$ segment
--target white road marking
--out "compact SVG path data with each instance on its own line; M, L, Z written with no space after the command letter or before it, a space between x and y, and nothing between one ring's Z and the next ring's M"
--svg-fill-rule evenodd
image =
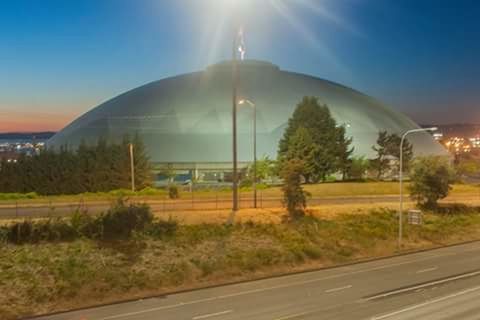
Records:
M472 288L449 295L439 298L428 301L402 309L390 313L375 317L372 317L371 320L380 320L388 318L406 312L420 308L424 306L430 305L436 303L453 298L466 294L479 290L480 290L480 286L479 286Z
M451 252L453 253L437 254L430 255L425 257L403 262L393 263L371 268L349 272L346 272L329 276L313 279L293 282L286 284L262 288L243 291L240 292L213 297L195 300L169 305L163 306L126 313L109 316L99 319L100 320L110 320L146 313L169 309L195 304L239 296L262 292L289 287L308 284L342 277L390 268L410 264L442 257L458 255L463 252ZM470 251L477 251L473 249ZM480 251L480 248L476 249Z
M212 298L207 298L203 299L188 301L190 302L182 302L175 304L157 307L148 309L140 310L139 311L120 314L105 317L100 319L101 320L107 320L120 318L132 316L140 314L158 311L163 310L171 309L188 305L197 304L199 303L212 301L217 299L217 297L210 297Z
M325 290L325 293L330 293L339 291L352 288L352 285L348 285L346 286L340 287L327 290Z
M224 311L215 313L207 314L193 317L192 319L195 320L205 319L207 318L214 317L226 314L233 312L233 310L228 310Z
M419 285L392 291L374 296L365 299L362 301L369 301L374 300L379 298L383 298L402 293L412 291L419 289L449 282L478 275L480 275L480 271L476 271L476 272L469 273L444 279L430 282Z
M430 268L419 270L415 273L418 274L428 272L434 271L438 269L438 267L432 267Z
M292 319L294 318L303 316L312 313L310 312L302 312L304 313L299 313L287 316L285 316L280 318L274 319L277 320L287 320Z

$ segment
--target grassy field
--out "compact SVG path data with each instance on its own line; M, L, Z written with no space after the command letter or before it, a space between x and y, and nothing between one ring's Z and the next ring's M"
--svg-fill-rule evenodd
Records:
M114 200L121 196L128 197L137 201L162 200L168 198L168 193L163 189L148 188L135 193L128 190L115 190L110 192L88 193L74 195L40 196L34 193L22 194L10 194L0 193L0 205L36 203L43 203L47 204L64 202L69 203L79 203L85 201L109 201ZM309 191L313 197L333 197L356 196L374 196L398 194L398 182L340 182L336 183L326 183L320 184L304 185L305 190ZM207 189L195 190L194 195L195 199L210 198L227 198L231 196L231 190L210 188L212 189ZM455 184L451 192L451 196L462 195L480 195L480 188L478 185L460 184ZM280 198L282 194L280 187L272 187L259 190L260 195L265 198L272 197ZM189 199L193 196L186 187L180 189L180 199ZM240 191L241 195L248 196L252 194L251 188L242 188ZM408 183L406 182L404 190L408 194Z
M102 241L83 238L67 242L55 242L21 245L1 244L0 252L0 319L6 319L85 306L183 289L283 273L315 267L330 266L369 257L390 255L396 252L395 245L397 222L394 211L386 209L351 214L337 214L326 218L308 216L295 223L276 222L262 223L250 221L247 217L233 227L215 223L191 224L179 224L172 234L138 234L129 240ZM406 226L405 233L406 250L426 248L480 238L480 209L463 209L454 214L426 214L424 226Z

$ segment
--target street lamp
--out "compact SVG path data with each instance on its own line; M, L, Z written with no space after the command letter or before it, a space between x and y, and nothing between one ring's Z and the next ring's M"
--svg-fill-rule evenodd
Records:
M238 102L239 105L246 104L250 105L252 107L253 111L253 186L254 204L254 208L257 208L257 190L256 186L257 176L257 165L256 144L256 117L257 119L256 112L256 106L254 103L247 99L243 99Z
M398 239L398 250L401 250L403 231L403 147L404 141L407 135L420 132L436 131L438 127L433 127L429 128L422 128L409 130L404 133L401 138L400 147L400 157L399 162L400 160L399 176L400 196L399 213L398 220L399 218Z
M239 52L242 60L243 60L245 54L245 50L243 36L243 30L241 27L237 29L233 39L232 54L232 141L233 165L232 184L233 194L232 201L233 199L232 211L227 224L233 224L236 212L238 211L238 176L237 153L237 94L239 77L237 56Z

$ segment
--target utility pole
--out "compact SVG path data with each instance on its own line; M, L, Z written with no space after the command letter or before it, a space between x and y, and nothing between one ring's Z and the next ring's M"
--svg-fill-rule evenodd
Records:
M257 128L257 114L256 107L254 104L253 109L254 114L253 116L254 120L253 127L253 148L254 160L253 167L254 171L253 180L254 203L254 207L256 210L257 206L257 150L256 152L257 147L256 145L257 143L256 138L257 132L256 134Z
M129 143L130 164L131 174L131 188L132 192L135 192L135 181L134 164L134 156L133 152L134 152L132 143Z
M238 210L238 170L237 143L237 106L238 84L239 80L238 74L238 70L237 51L242 51L242 58L243 56L243 47L240 50L238 39L242 34L243 30L239 29L235 30L235 34L233 39L232 50L232 145L233 161L232 184L233 193L232 204L232 211L230 216L228 220L228 224L233 224L234 222L235 215ZM243 42L241 45L243 46Z

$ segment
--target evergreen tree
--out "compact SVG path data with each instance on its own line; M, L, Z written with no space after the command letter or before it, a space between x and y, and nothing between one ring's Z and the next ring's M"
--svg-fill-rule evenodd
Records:
M387 150L388 154L395 158L397 161L394 167L396 175L399 171L400 151L401 137L396 134L391 134L389 137L389 141ZM413 156L413 145L407 140L409 139L404 139L403 148L402 146L403 152L403 167L405 171L409 170L410 166Z
M49 150L44 150L38 155L31 156L21 155L16 163L4 160L0 161L0 192L36 192L43 195L66 194L73 194L87 192L109 191L120 188L130 188L130 164L129 147L130 139L126 136L120 144L108 144L105 139L100 139L95 146L89 146L82 140L77 151L72 153L66 146L57 151ZM150 163L142 140L137 136L133 139L136 182L138 189L151 185L152 179Z
M361 156L359 157L352 157L350 161L351 161L350 165L347 172L347 177L348 179L359 180L363 180L368 169L370 165L369 160L364 158L365 157Z
M336 150L337 154L336 153L337 159L337 169L341 172L342 176L342 180L345 180L348 172L352 164L352 159L351 159L354 149L354 148L350 146L353 140L351 137L349 138L346 137L346 131L344 126L339 126L341 127L337 127L337 146Z
M137 191L151 186L153 182L153 177L151 163L148 155L143 141L137 133L133 139L134 155L135 181Z
M347 160L350 156L353 150L350 150L351 139L345 138L345 129L338 126L330 113L328 106L319 104L318 99L314 97L304 97L302 101L298 104L292 116L289 120L283 138L279 141L278 159L281 167L285 162L296 157L303 160L305 168L304 177L307 182L315 182L319 180L324 181L329 174L344 170L347 164ZM303 128L298 133L299 128Z
M294 159L302 161L303 167L301 173L306 181L306 182L310 182L317 173L317 164L316 160L319 154L319 146L315 142L309 131L303 127L298 127L294 134L290 137L289 142L289 146L284 157L283 161L289 161Z
M87 145L83 139L78 148L76 153L79 170L81 175L81 179L79 179L79 189L82 192L93 191L95 184L95 166L94 151L93 147Z
M130 156L129 152L131 140L129 136L125 135L122 140L121 144L115 144L110 146L111 150L110 154L111 156L112 164L110 181L115 188L127 189L131 189L131 179Z
M377 138L376 145L371 148L377 153L377 157L371 161L371 165L373 169L377 171L377 179L381 179L385 172L388 168L389 164L388 153L388 131L380 131Z
M373 150L377 152L377 157L371 161L371 167L377 171L377 179L381 179L390 167L391 160L397 160L394 166L395 173L399 173L399 165L400 151L401 137L394 133L390 134L386 131L380 131L377 140L377 145L373 146ZM405 138L403 146L403 166L407 171L413 157L413 147L409 141Z

